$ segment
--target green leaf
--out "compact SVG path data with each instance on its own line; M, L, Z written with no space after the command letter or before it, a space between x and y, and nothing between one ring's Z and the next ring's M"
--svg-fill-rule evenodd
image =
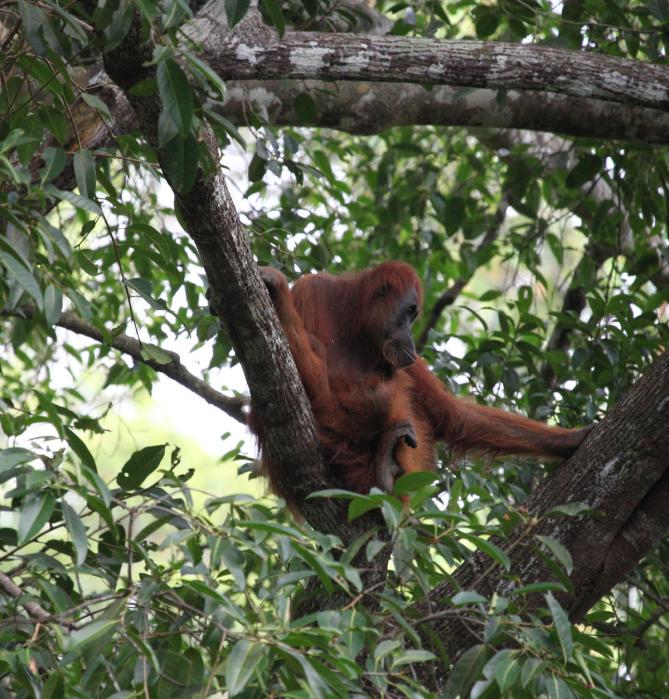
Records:
M175 359L167 352L158 346L150 343L143 343L141 351L142 358L148 361L153 361L159 364L164 365L171 364Z
M87 541L87 532L77 512L63 499L61 503L65 524L70 536L76 552L76 562L79 567L85 562L88 548Z
M62 311L63 296L61 290L50 283L45 289L44 298L44 313L46 321L49 326L55 325L59 319Z
M46 13L34 3L26 3L25 0L18 0L18 6L19 12L23 26L23 32L31 47L38 56L45 56L48 51L43 40L45 27L48 25L48 19Z
M75 177L80 194L87 199L94 200L96 191L96 182L95 165L94 160L89 150L84 148L77 150L73 157L73 165Z
M65 687L63 677L63 675L58 672L52 672L48 677L41 692L41 699L62 699L65 695Z
M108 52L119 46L127 34L129 30L133 17L134 9L134 3L124 0L120 0L118 7L112 16L111 20L103 27L104 39L104 50ZM108 3L109 6L114 7L116 3Z
M285 21L281 7L277 0L261 0L261 5L267 14L271 25L275 27L280 37L283 36L285 29Z
M573 561L570 553L563 544L556 539L555 538L541 535L537 535L536 538L540 540L553 554L558 561L563 565L568 575L573 571Z
M9 273L23 290L31 296L40 310L43 310L44 304L42 293L39 284L27 267L14 256L4 250L0 250L0 261Z
M153 293L151 282L145 279L139 278L132 278L125 281L126 285L136 291L152 308L164 310L167 307L163 300L153 298L152 292Z
M107 105L100 99L94 95L89 93L82 93L81 97L86 104L100 112L109 119L113 118Z
M461 591L452 596L452 605L459 606L470 604L476 604L485 603L488 601L485 597L474 591Z
M42 137L42 124L40 119L35 115L30 115L21 121L21 131L25 135L16 146L16 151L20 160L23 165L28 165L38 146Z
M225 0L225 10L229 28L233 27L241 21L246 14L250 5L250 0Z
M587 512L591 512L593 509L583 502L573 502L566 504L557 506L551 509L548 514L553 514L557 513L566 515L567 516L577 516Z
M54 136L60 145L65 145L68 140L70 127L65 113L63 109L58 109L52 105L46 105L39 109L39 116L45 126Z
M267 161L259 156L256 152L250 161L248 169L248 177L251 182L259 182L263 177L267 168Z
M84 464L94 472L97 472L95 460L85 444L70 428L64 426L64 435L69 445L82 462Z
M19 465L30 462L38 457L31 451L27 449L19 447L12 447L0 450L0 474Z
M159 466L165 453L166 448L166 444L145 447L133 453L126 463L125 463L117 477L117 481L120 487L127 489L135 489L139 487L149 475L151 475Z
M545 681L548 699L573 699L574 694L564 680L556 675L552 674Z
M561 592L565 591L565 587L561 583L555 582L539 582L537 583L533 583L515 588L513 592L517 595L530 594L552 591L556 591Z
M414 649L405 651L392 663L391 668L392 669L413 663L428 662L436 659L436 656L432 653L428 651L419 649Z
M316 117L317 111L315 103L312 97L307 93L300 93L295 99L294 104L294 108L300 122L306 124L312 123Z
M523 665L521 675L521 684L523 688L527 688L532 681L536 676L538 672L544 669L545 663L537 658L528 658Z
M488 658L488 650L486 646L482 644L478 644L468 649L459 657L452 670L444 694L444 699L456 699L456 697L466 697L474 682L480 678L482 670Z
M511 561L508 555L499 547L489 540L464 532L459 532L460 536L473 543L475 547L487 555L498 563L508 572L511 568Z
M504 650L500 652L504 654L495 665L495 679L499 687L501 692L505 692L516 683L520 676L521 670L521 664L515 651Z
M98 275L99 270L96 264L84 250L80 249L76 251L76 259L79 265L83 271L92 276Z
M164 123L164 134L168 137L164 140L159 136L161 146L165 146L177 133L184 139L190 134L193 118L193 98L191 89L185 74L173 58L167 58L159 63L157 69L157 84L163 107L163 118L169 120L174 128L171 132L168 125Z
M72 632L68 639L65 647L67 652L80 651L87 645L100 638L110 631L111 631L120 625L118 619L99 619L87 625Z
M237 695L244 689L264 651L263 646L245 639L241 639L235 645L227 659L225 674L227 691L230 697Z
M436 478L436 474L432 471L415 471L415 472L404 474L398 478L394 485L393 492L399 495L410 494L435 482Z
M465 212L465 201L460 197L449 197L444 203L442 220L448 235L454 235L463 224Z
M258 530L291 537L291 538L300 539L300 532L294 528L277 522L265 521L241 521L236 523L239 528L246 528Z
M185 57L189 65L192 74L200 80L204 80L204 82L208 83L208 87L212 88L217 92L220 98L224 98L226 94L225 82L220 77L209 65L192 53L186 53Z
M186 192L190 190L195 181L199 159L198 144L191 132L182 137L179 133L162 147L160 161L163 171L171 186L178 192Z
M82 463L81 471L84 476L99 494L105 506L109 509L111 502L111 494L107 486L94 469L92 469Z
M385 656L390 654L402 646L401 641L386 639L377 644L374 650L374 656L375 664L378 666Z
M53 242L63 259L69 261L72 255L72 249L70 244L63 234L61 230L50 224L46 220L42 220L40 230L46 237L49 240Z
M228 135L230 136L245 148L246 147L246 143L243 137L235 125L230 121L205 105L203 108L207 119L217 134L219 140L226 141ZM219 133L221 128L224 134Z
M65 166L67 161L66 155L64 149L59 147L47 147L42 154L42 158L45 164L40 173L42 184L53 180L61 173Z
M600 156L592 154L586 154L582 156L577 164L568 175L566 179L566 186L572 188L577 188L594 179L603 165L603 160Z
M51 185L48 184L44 186L44 192L49 195L60 200L66 201L74 206L99 216L102 212L100 206L91 200L83 197L72 192L61 190Z
M354 497L349 504L348 511L348 519L351 521L380 506L380 502L378 499L368 496L361 496L357 497Z
M480 5L475 8L474 15L476 31L477 37L482 39L490 37L496 30L502 17L502 15L497 6L486 6Z
M36 536L49 519L54 510L55 505L55 501L52 495L48 493L38 493L27 501L21 509L19 517L18 536L18 544L21 545Z
M332 685L332 679L337 683L337 678L333 676L323 664L317 661L313 661L306 657L301 653L295 652L288 649L283 649L287 653L299 663L302 669L306 681L304 684L308 689L308 696L318 699L330 699L334 695L345 697L347 695L336 691ZM326 682L330 682L330 687Z
M570 660L573 652L573 640L570 622L566 613L554 596L550 592L544 595L552 616L555 628L562 650L565 664Z

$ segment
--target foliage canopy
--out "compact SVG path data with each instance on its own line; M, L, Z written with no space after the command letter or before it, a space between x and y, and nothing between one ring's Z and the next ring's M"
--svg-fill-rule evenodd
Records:
M176 378L174 350L187 366L190 352L209 352L203 376L179 373L181 383L209 401L195 378L224 383L235 358L228 335L209 312L202 261L174 210L163 175L181 192L191 188L198 167L216 169L201 140L204 127L215 133L258 262L280 266L291 278L313 270L358 270L390 258L414 264L425 284L426 312L418 331L425 356L453 391L571 427L604 416L669 342L668 158L666 148L523 133L405 125L366 137L311 127L319 104L305 90L292 105L301 126L278 126L260 109L236 124L227 112L228 89L181 31L195 10L183 2L34 3L18 0L0 13L0 352L0 692L14 697L127 697L216 696L265 697L434 696L419 668L436 657L437 674L451 674L445 697L659 697L669 692L666 661L669 549L665 540L578 625L572 625L555 595L568 588L573 556L558 540L535 536L536 523L524 506L544 470L515 458L492 464L476 459L450 464L446 453L437 479L422 474L400 480L396 493L349 497L352 518L379 507L393 540L392 565L376 611L361 606L361 574L351 561L361 546L372 561L384 545L373 531L350 546L293 521L275 501L240 495L208 497L203 508L194 503L190 482L198 465L181 459L178 434L172 444L142 444L125 463L97 455L94 444L114 403L144 397L162 374ZM514 0L491 4L461 2L377 3L395 36L523 41L665 63L669 9L666 2L564 2L559 13L547 3ZM473 611L479 641L454 662L419 634L415 604L477 549L488 557L487 575L515 577L505 546L511 541L552 562L552 578L488 600L473 589L455 591L449 605L422 616ZM156 151L135 129L121 129L96 74L103 53L111 54L124 42L136 10L157 44L150 58L156 71L131 89L161 99L157 145L171 156L158 169ZM273 31L354 28L361 16L354 4L260 0L260 10ZM349 596L347 606L291 621L289 607L310 577ZM215 398L227 414L240 418L242 401L227 386ZM225 0L227 21L236 25L248 11L249 2ZM249 466L250 443L224 455ZM202 425L202 431L226 432L232 418L222 415L220 424ZM110 142L100 146L90 136L102 122ZM525 603L540 594L541 609L524 615ZM232 466L225 462L211 479L227 478ZM396 497L404 492L412 497L409 511ZM584 514L573 506L564 517Z

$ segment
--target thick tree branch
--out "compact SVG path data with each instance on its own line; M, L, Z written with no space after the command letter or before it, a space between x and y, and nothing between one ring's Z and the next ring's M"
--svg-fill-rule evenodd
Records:
M194 184L186 193L175 189L175 201L186 230L196 243L210 285L212 309L226 326L250 388L263 444L275 462L283 465L298 478L299 485L294 488L297 503L301 503L308 493L323 486L324 469L319 451L309 403L267 292L259 277L246 235L232 203L220 167L207 174L200 167ZM140 22L137 14L125 39L119 47L104 56L106 71L128 97L128 90L139 81L154 76L154 67L149 65L153 47L143 41ZM161 166L168 155L158 144L158 122L161 106L157 96L129 96L130 101L138 117L143 135L156 150ZM205 135L204 144L212 163L218 162L218 150L210 135Z
M573 621L580 621L588 610L627 575L669 529L669 352L657 359L627 395L614 407L573 456L560 466L531 497L528 503L529 513L539 524L528 533L546 535L559 540L572 553L573 570L569 578L572 588L558 597ZM554 579L554 575L536 550L536 543L523 531L517 540L520 544L510 548L509 541L496 543L506 547L512 562L511 576L506 576L480 553L476 553L454 575L455 584L462 589L472 589L486 596L496 593L512 597L517 586ZM456 617L436 614L429 622L430 633L439 637L453 659L477 641L467 622L476 626L476 619L465 614ZM428 616L429 610L444 609L455 590L445 581L431 592L429 605L417 604L416 611L420 617ZM591 509L591 513L573 518L550 513L554 507L574 502L583 502ZM530 608L542 606L542 597L529 600Z
M404 82L397 83L362 81L274 80L229 81L224 115L239 124L244 124L252 113L258 113L277 126L305 126L326 127L357 134L374 134L395 126L416 125L457 126L521 129L555 132L570 136L662 144L669 142L669 113L586 97L575 97L553 93L508 90L500 101L499 90L455 87L441 85L429 90L420 85ZM307 124L294 107L296 98L303 93L311 96L315 107L313 116Z
M669 111L669 70L663 66L599 54L564 50L543 46L471 41L442 40L392 36L361 36L354 34L330 34L306 32L286 32L282 40L267 41L267 36L258 41L253 37L229 35L220 50L212 51L205 47L202 56L223 79L310 79L363 80L377 82L415 82L420 84L552 92L581 98L585 97L655 109L665 112Z
M210 173L198 168L195 184L185 193L174 186L176 206L185 229L194 240L204 267L212 294L210 300L212 310L225 325L249 386L255 415L254 420L263 448L268 456L284 475L281 487L308 522L320 531L336 534L348 545L364 532L380 525L382 521L378 513L370 513L352 523L348 523L346 502L330 499L309 499L308 495L316 491L338 486L324 465L316 435L311 408L281 327L252 255L248 238L231 201L221 169L214 167ZM157 137L160 106L157 96L132 96L127 93L134 84L153 75L155 69L146 58L152 54L152 46L143 43L140 24L136 16L122 45L104 56L106 70L128 97L139 119L143 135L156 150L161 167L168 154L158 146ZM210 134L204 132L202 141L212 163L218 163L218 149ZM368 582L385 575L385 568L372 568L369 573Z
M349 70L346 82L332 80L338 76L326 74L323 80L290 80L283 63L262 68L279 77L260 80L240 80L242 64L233 55L223 2L214 0L206 4L186 29L191 41L202 46L198 56L226 69L230 75L224 115L241 125L247 122L250 113L257 112L276 125L324 126L356 133L376 133L392 126L414 124L477 126L539 130L593 138L617 139L662 144L669 143L669 114L659 109L635 106L637 101L648 102L647 95L656 95L659 102L666 98L666 68L645 63L616 59L596 54L560 51L538 47L464 42L451 43L409 38L342 35L349 52L341 54ZM104 71L97 71L89 81L88 90L106 102L113 119L108 123L82 100L70 108L81 145L93 150L111 145L114 137L138 127L136 117L122 91L111 85ZM322 55L331 61L337 38L325 33L286 33L283 50L315 60L304 69L313 73ZM269 29L258 31L253 22L235 29L235 50L260 59L276 44L276 35ZM294 108L296 98L303 92L312 96L315 110L308 124ZM394 75L383 55L384 45L376 42L390 41L402 66ZM73 185L72 169L67 167L54 184L62 189ZM562 84L564 61L584 75L565 74L566 88L550 90L551 83ZM408 82L403 61L414 55L415 83ZM558 63L542 62L535 52L557 51ZM369 26L369 31L382 31L386 25L380 17ZM371 58L377 61L378 75L365 74ZM453 63L443 75L437 68L445 58ZM638 80L639 88L628 97L624 89ZM440 83L428 92L419 82ZM31 168L36 172L42 164L38 157ZM306 50L297 43L306 39L310 43ZM505 90L504 100L499 100L499 90ZM365 53L369 46L374 47L375 54ZM619 74L615 71L619 65L626 69ZM665 79L653 82L658 74Z

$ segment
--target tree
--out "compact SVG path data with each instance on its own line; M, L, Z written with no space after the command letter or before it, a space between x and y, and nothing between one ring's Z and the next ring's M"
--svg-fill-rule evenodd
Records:
M417 696L484 697L662 696L669 679L661 657L667 641L667 456L669 449L667 154L669 73L664 65L669 15L662 2L603 8L591 2L566 2L559 12L535 3L378 5L373 9L358 0L242 3L34 3L3 5L0 111L0 325L3 335L0 474L4 486L0 562L2 689L9 696L236 696ZM394 493L343 494L320 458L310 407L255 263L278 265L292 276L314 269L355 270L392 257L411 261L425 281L426 312L417 337L428 360L454 390L571 426L602 419L577 454L547 475L533 463L468 460L399 479ZM244 496L210 497L202 513L192 504L194 463L183 463L178 445L141 444L124 464L98 456L93 444L106 425L79 374L87 367L137 397L166 376L242 423L248 398L213 385L215 369L241 363L271 459L284 466L305 523L296 523L271 501ZM237 211L226 185L242 151L251 155ZM212 346L209 374L187 369L189 350ZM166 205L164 182L175 197Z

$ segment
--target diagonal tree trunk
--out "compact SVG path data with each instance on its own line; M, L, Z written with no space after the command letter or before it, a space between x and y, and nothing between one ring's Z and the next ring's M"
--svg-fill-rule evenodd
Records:
M528 503L529 514L536 524L506 540L495 542L506 549L512 562L511 576L506 575L479 551L453 574L459 589L473 590L487 597L495 594L509 597L517 586L554 579L554 575L538 552L533 537L538 534L555 538L569 550L573 559L573 570L569 578L571 590L556 596L573 622L581 621L587 611L625 577L669 530L669 352L655 361L630 391L595 428L576 453L556 470L531 497ZM438 637L452 660L480 641L471 629L481 627L474 615L439 615L456 591L449 583L443 582L430 593L429 602L416 605L414 611L418 618L428 617L429 636ZM572 517L551 512L558 506L578 502L586 504L591 512ZM543 604L542 597L531 598L528 611ZM425 681L434 681L433 668L426 668Z

